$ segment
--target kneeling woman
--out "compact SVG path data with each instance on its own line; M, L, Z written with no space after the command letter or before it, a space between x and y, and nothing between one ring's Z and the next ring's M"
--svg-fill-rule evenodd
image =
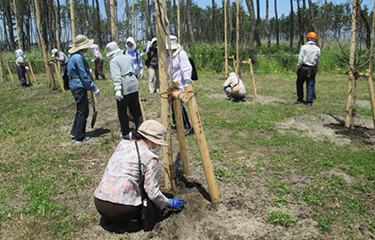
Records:
M141 171L144 176L144 185L145 191L150 199L161 209L168 206L174 208L180 209L185 202L181 199L169 199L163 195L159 188L157 179L158 163L158 156L155 154L161 146L168 146L165 140L167 131L163 125L154 120L148 120L143 122L133 136L136 141L122 140L108 162L105 172L99 185L94 194L94 200L97 209L105 221L120 224L126 224L130 222L130 224L140 221L141 213L141 200L140 179L137 148L134 144L138 144L139 153L142 167Z

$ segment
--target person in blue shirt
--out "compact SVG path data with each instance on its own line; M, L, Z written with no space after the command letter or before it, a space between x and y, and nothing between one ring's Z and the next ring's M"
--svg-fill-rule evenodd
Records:
M68 51L71 55L68 61L67 66L67 71L70 78L69 82L69 86L74 97L76 104L77 109L71 131L71 137L75 139L76 143L85 143L90 141L94 138L86 136L86 126L87 120L89 113L89 108L87 96L87 91L93 91L97 95L99 94L99 90L94 83L92 78L90 74L90 69L88 63L85 58L83 54L85 54L93 43L94 41L93 39L89 40L86 36L82 35L77 35L74 40L73 47Z
M141 57L141 55L137 49L136 50L136 45L135 41L132 37L128 37L126 41L126 48L127 49L123 50L123 54L131 56L134 70L134 73L138 80L143 78L143 65Z

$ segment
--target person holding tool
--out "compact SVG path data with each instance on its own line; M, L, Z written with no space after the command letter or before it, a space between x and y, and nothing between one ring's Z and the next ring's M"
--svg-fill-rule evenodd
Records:
M317 34L314 32L309 32L306 37L307 43L301 47L298 59L297 78L296 84L297 92L297 104L303 103L311 106L315 97L315 77L318 70L320 58L320 52L321 54L320 48L316 45L317 38ZM303 85L306 81L306 102L304 102L304 94Z
M61 72L63 76L64 84L64 86L66 82L67 84L69 80L69 76L67 74L67 64L69 59L66 54L61 51L57 50L59 49L54 48L51 52L52 53L52 57L54 57L54 61L58 61L60 64ZM69 90L68 86L65 86L65 90Z
M71 137L75 139L76 143L85 143L90 141L94 138L86 136L86 126L87 120L89 113L89 109L87 95L87 91L92 91L95 95L99 95L99 90L94 83L92 78L90 75L90 69L88 63L85 58L83 54L87 53L88 49L92 45L94 41L93 39L89 40L86 36L82 35L77 35L74 40L73 47L68 51L71 55L68 61L67 66L67 72L70 79L69 82L69 86L76 103L76 107L77 109L73 124L71 131Z
M140 174L144 175L144 182L143 186L146 193L149 198L160 210L169 207L181 210L186 202L182 199L167 198L160 190L157 179L158 165L159 158L156 154L161 146L168 146L166 139L167 130L160 122L153 120L145 120L133 135L134 141L122 140L109 160L102 178L94 193L94 202L97 209L102 217L101 224L106 230L112 231L116 231L116 228L122 225L130 231L140 230L141 225L140 221L142 204Z
M139 89L138 80L135 75L131 56L122 54L121 50L116 42L111 42L106 45L107 53L106 57L111 57L110 64L110 69L114 85L115 96L116 98L117 110L120 123L122 138L130 141L132 133L129 127L129 117L127 112L128 106L133 119L135 124L136 130L143 121L141 109L139 101Z

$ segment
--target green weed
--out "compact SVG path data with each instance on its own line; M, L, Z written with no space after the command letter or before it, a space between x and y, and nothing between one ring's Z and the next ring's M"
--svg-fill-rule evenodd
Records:
M276 211L272 211L270 212L268 217L268 221L273 224L276 224L284 226L290 226L294 225L297 221L291 216L287 213L283 213L285 212L278 210Z

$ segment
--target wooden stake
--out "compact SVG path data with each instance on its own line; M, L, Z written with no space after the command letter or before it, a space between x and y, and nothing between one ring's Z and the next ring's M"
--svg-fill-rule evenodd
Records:
M255 82L253 70L253 67L251 59L249 58L248 62L250 66L250 70L251 74L252 82L254 94L254 99L258 100L256 99L258 99L257 94Z
M41 28L41 23L39 10L38 1L36 0L34 0L35 9L37 17L38 27L39 25L38 30L40 38L41 47L44 60L44 62L47 78L48 82L50 85L50 90L51 88L50 77L50 73L49 68L48 59L45 46L44 39L42 35Z
M219 197L216 183L212 164L211 163L209 154L206 141L203 130L203 128L198 109L196 101L194 95L193 95L188 103L190 113L197 142L198 147L200 152L203 164L204 170L208 184L209 190L211 197L212 203L216 204L220 201ZM186 85L184 89L186 93L193 94L193 89L191 85Z
M354 61L355 61L354 57L356 49L355 50L356 32L356 26L357 4L357 0L353 0L352 20L351 39L350 55L350 59L349 63L350 67L348 79L348 94L346 110L346 114L345 127L350 128L348 127L354 128L353 117L353 108L352 104L353 98L352 94L353 90L354 70Z
M181 41L181 36L180 21L180 11L179 0L177 0L177 32L178 42L180 45Z
M54 75L53 63L51 61L49 64L49 68L52 79L50 86L50 90L52 91L52 90L56 89L56 84L55 80ZM52 85L53 82L53 87Z
M181 103L179 99L177 98L173 98L173 104L175 115L176 126L178 137L179 147L182 165L183 167L184 175L189 176L190 176L190 172L189 167L187 154L186 143L182 116ZM178 83L177 81L173 81L173 85L174 91L175 92L181 93L178 88Z
M167 61L166 56L166 38L164 26L165 26L165 17L164 13L163 0L155 0L155 7L156 17L157 23L156 28L158 43L158 65L160 84L160 89L162 93L167 93L168 91ZM169 102L167 98L161 98L162 123L169 133L166 138L166 140L169 145L168 147L163 147L164 165L165 170L166 168L165 177L165 183L166 187L171 189L175 189L176 185L175 179L173 175L173 169L172 154L172 150L170 130L170 106Z
M60 72L55 61L53 61L53 64L55 72L57 76L58 82L59 80L60 87L63 93L64 91L65 93L64 87L62 81Z
M9 60L4 60L6 64L8 72L10 76L12 83L14 82L14 79L9 66L8 61Z
M373 120L373 124L375 129L375 100L373 84L372 75L371 69L368 69L367 72L367 80L369 92L370 99L372 112ZM370 64L372 64L371 61Z
M110 15L111 23L111 33L112 41L116 41L116 33L115 16L115 0L110 0L110 11L111 17Z
M29 60L30 59L26 59L27 66L29 67L33 80L34 83L37 84L36 79L34 74L33 69Z
M229 75L228 68L228 57L227 40L227 0L224 0L224 20L225 32L225 36L224 34L225 40L224 39L225 43L225 75L227 79Z
M139 103L142 116L142 120L145 121L146 121L146 119L143 107L140 96L140 92L138 90L139 95L138 93L139 97Z
M74 6L74 0L70 0L70 10L71 20L71 24L72 42L73 42L76 35L75 30L75 21Z
M239 59L240 61L240 52L239 48L240 34L239 29L240 25L239 20L240 22L239 18L240 6L239 0L237 0L237 4L236 23L236 44L237 52L236 50L237 67L236 71L238 79L239 78L241 78L240 64Z
M233 54L232 56L228 56L228 59L233 59L233 64L235 72L237 73L237 69L235 56Z
M4 68L3 60L4 59L0 58L0 73L1 81L7 81L7 79Z

